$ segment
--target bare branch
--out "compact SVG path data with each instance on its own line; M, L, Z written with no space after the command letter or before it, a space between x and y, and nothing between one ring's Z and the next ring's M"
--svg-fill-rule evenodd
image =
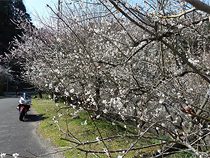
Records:
M196 8L194 7L184 12L177 15L164 16L156 14L154 14L160 18L178 18L191 12L196 10Z
M194 6L196 9L203 11L209 14L210 14L210 6L206 4L205 3L198 0L184 0Z

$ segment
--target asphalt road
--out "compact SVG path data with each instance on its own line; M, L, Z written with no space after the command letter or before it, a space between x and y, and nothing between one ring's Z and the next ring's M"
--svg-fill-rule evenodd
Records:
M8 98L0 99L0 155L1 153L5 153L12 154L17 153L22 156L27 157L33 157L32 153L36 155L41 155L52 151L52 147L49 142L38 136L36 132L36 129L39 122L40 116L32 109L28 112L26 118L24 122L20 121L19 120L19 113L17 109L16 109L19 98L15 97L11 98ZM45 156L45 158L55 157L59 157L61 156L51 155L47 155L49 156Z

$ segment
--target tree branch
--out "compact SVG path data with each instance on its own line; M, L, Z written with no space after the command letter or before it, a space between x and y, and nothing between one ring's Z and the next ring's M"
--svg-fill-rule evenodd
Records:
M154 14L160 18L175 18L180 17L191 12L196 10L196 8L194 7L190 9L177 15L173 15L165 16Z
M203 11L209 14L210 14L210 6L198 0L184 0L194 6L196 9Z

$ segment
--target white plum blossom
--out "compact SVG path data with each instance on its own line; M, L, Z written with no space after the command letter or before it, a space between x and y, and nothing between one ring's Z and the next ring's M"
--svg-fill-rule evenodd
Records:
M178 28L181 29L184 27L182 24L177 25Z
M164 128L166 126L165 123L161 123L161 124Z
M108 155L109 155L108 150L107 148L104 148L104 152Z
M71 88L70 93L74 93L74 89L72 89Z
M2 153L0 154L1 158L2 158L6 157L6 153Z
M83 124L83 122L81 122L81 125L87 125L87 120L85 120Z
M55 92L59 92L59 88L57 87L55 87Z
M203 23L203 21L201 21L196 25L202 25Z
M96 137L96 139L100 144L101 141L99 137Z
M103 112L106 113L109 111L106 109L104 109Z
M12 156L15 158L18 158L19 154L18 153L14 153Z
M192 58L189 58L188 61L194 65L198 64L199 62L199 60L196 60Z
M49 84L49 89L52 89L53 87L52 83Z
M161 104L164 102L164 98L161 98L159 101L160 105Z
M67 91L66 91L63 93L67 96L69 96L69 92Z
M210 89L208 89L207 94L208 95L210 95Z
M161 153L161 150L160 149L156 150L160 153Z
M185 91L189 92L192 92L193 90L193 88L190 88Z
M198 124L200 129L201 128L204 126L200 123Z
M123 104L122 105L121 98L119 97L115 97L117 98L111 98L110 103L110 104L114 104L112 105L119 107L117 108L122 108Z
M181 93L177 93L178 98L181 98L182 97Z
M57 38L57 40L60 44L62 42L61 38Z
M107 104L107 101L105 100L102 101L103 104Z
M84 125L87 125L87 120L85 120Z

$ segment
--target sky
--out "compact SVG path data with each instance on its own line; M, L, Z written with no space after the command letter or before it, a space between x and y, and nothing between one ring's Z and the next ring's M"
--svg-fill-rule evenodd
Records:
M46 8L46 4L51 5L49 6L54 7L58 2L58 0L23 0L23 2L26 8L27 13L30 14L31 17L34 24L35 26L38 22L36 17L38 16L36 14L38 13L40 17L45 17L49 16L50 9L47 6Z
M55 8L55 4L57 7L58 1L58 0L23 0L23 2L26 8L27 13L31 16L32 20L34 25L38 27L41 27L39 21L37 19L37 13L38 13L40 17L48 17L49 15L50 10L47 6L46 8L46 4L50 5L53 8ZM129 0L132 1L136 2L139 0ZM61 1L63 0L60 0Z

